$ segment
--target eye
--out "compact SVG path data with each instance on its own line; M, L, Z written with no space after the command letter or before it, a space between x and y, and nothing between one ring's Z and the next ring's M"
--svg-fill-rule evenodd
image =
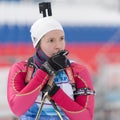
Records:
M60 39L60 40L64 40L64 36L63 35Z
M50 43L54 42L54 39L49 39L48 42L52 42Z

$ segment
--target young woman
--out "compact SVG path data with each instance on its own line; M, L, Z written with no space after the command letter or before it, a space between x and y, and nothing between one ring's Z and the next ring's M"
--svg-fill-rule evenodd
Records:
M87 70L84 66L69 60L67 56L68 52L65 48L65 38L64 31L60 23L52 17L46 17L38 20L32 25L31 30L31 36L33 43L34 48L36 49L36 53L26 61L22 61L14 64L11 68L9 73L7 90L8 102L11 109L16 116L19 116L20 120L35 120L37 115L38 111L42 104L44 96L47 93L42 110L40 114L40 120L78 120L92 120L94 113L94 90L91 78ZM56 110L53 106L57 106L60 116L57 114ZM53 81L49 85L50 80ZM62 116L62 118L59 117Z

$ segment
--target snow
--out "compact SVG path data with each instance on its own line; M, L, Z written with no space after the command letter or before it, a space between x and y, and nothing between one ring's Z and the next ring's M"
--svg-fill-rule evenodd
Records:
M7 101L7 85L8 75L9 67L4 67L6 68L0 68L0 117L5 116L7 116L12 115L12 114Z
M120 25L120 14L118 10L119 9L111 9L104 6L102 6L98 4L80 4L80 2L77 4L52 4L52 8L53 16L61 22L61 23L69 25ZM0 20L0 24L6 24L4 23L13 24L30 24L37 19L43 16L39 14L39 11L38 4L28 3L10 3L4 3L4 2L0 4L0 16L1 14Z

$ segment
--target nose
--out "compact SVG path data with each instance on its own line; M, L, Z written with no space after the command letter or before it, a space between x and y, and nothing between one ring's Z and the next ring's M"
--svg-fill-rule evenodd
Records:
M61 42L57 41L55 45L55 49L59 51L60 50L62 50L62 46Z

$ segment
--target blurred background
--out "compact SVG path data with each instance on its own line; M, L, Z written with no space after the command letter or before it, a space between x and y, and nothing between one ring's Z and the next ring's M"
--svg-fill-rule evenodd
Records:
M53 16L60 21L64 28L66 36L67 44L67 48L70 52L69 57L74 60L80 63L85 65L88 69L93 79L93 83L95 87L96 92L95 101L95 115L94 120L120 120L120 93L119 95L120 89L120 0L47 0L47 2L51 2ZM18 61L25 60L33 55L34 51L31 40L29 31L32 24L38 18L43 17L39 13L38 3L42 2L46 2L46 0L0 0L0 120L13 120L18 119L11 111L8 105L7 100L6 92L8 75L9 69L11 65Z

